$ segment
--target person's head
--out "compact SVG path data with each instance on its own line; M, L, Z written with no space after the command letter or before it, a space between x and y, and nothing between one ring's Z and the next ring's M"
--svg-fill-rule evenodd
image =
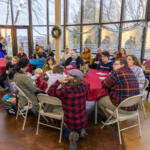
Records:
M50 56L46 59L45 64L46 64L50 66L50 65L54 65L55 63L55 61L53 57Z
M42 58L43 57L43 53L39 52L36 54L36 59Z
M84 53L90 53L90 51L89 47L85 47L84 49Z
M21 47L19 48L19 52L22 56L24 52L24 49Z
M67 53L65 54L69 53L69 48L65 48L64 51L64 53Z
M35 46L35 50L39 51L37 50L39 50L39 45L37 43Z
M53 73L56 74L63 74L64 70L64 67L60 65L55 65L53 69Z
M113 57L116 58L117 58L118 52L116 50L113 54Z
M73 70L68 71L67 80L67 82L68 80L67 85L74 87L77 87L82 85L83 83L82 84L83 73L79 70L75 69L71 69Z
M44 47L42 46L40 46L38 51L39 53L43 53L44 51Z
M114 63L113 66L113 70L116 71L124 67L127 67L128 65L126 60L122 58L117 58Z
M102 53L102 49L100 48L98 48L97 51L100 55Z
M136 66L137 66L141 67L140 62L139 64L138 58L134 55L128 55L127 58L127 62L129 67Z
M36 70L35 68L34 75L42 75L43 71L42 69L38 68Z
M71 56L72 58L76 58L77 56L77 50L76 49L72 49L71 52Z
M16 67L16 71L19 72L24 72L25 73L28 67L29 62L28 58L21 58L17 64Z
M118 55L119 57L126 56L126 50L124 48L120 48L119 51Z
M110 55L108 51L104 51L103 53L102 51L102 62L105 64L107 64L109 59Z
M17 56L13 56L15 57L12 57L11 62L12 65L16 65L18 63L19 59Z

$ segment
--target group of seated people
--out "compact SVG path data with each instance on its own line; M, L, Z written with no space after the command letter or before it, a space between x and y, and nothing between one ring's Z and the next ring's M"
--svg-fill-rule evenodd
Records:
M139 62L136 56L132 55L126 55L125 49L121 48L118 52L114 52L113 56L110 60L110 55L108 51L103 51L99 48L96 56L91 63L92 55L89 48L85 47L83 52L78 56L76 49L72 49L70 53L68 48L66 48L61 58L60 64L56 64L54 57L50 53L44 57L44 52L43 48L37 46L33 59L29 60L21 48L20 50L20 54L12 58L11 62L7 63L5 70L0 77L0 86L5 87L4 81L8 78L13 79L17 84L30 99L33 104L33 111L38 112L39 107L38 103L37 94L41 93L45 93L51 96L57 97L62 101L62 105L64 113L64 122L63 133L70 142L70 150L77 149L77 145L76 143L80 137L82 138L87 135L85 128L87 123L86 108L87 93L90 87L90 85L86 83L82 80L83 74L79 69L81 65L88 64L90 68L107 71L111 72L109 76L102 82L103 88L107 89L109 95L101 98L98 102L98 104L100 111L100 115L101 115L107 118L109 115L106 110L106 108L113 110L124 100L129 97L140 94L142 92L145 82L145 77L143 71ZM123 109L120 109L120 113L130 113L137 110L137 106L133 106L131 107L127 107ZM19 107L24 107L27 103L26 99L20 97ZM31 72L33 75L27 73L28 68L29 64L35 66L35 70ZM48 82L48 86L43 88L41 83ZM64 72L64 67L69 70L66 75Z

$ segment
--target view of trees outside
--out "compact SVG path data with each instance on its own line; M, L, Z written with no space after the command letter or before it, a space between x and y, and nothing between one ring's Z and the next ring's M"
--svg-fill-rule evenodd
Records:
M100 27L99 25L95 25L92 23L99 23L100 0L83 0L83 12L81 12L81 0L68 0L68 10L66 10L66 38L66 46L70 48L76 48L80 52L80 35L82 34L82 47L86 46L90 47L92 52L95 52L98 47L99 31ZM32 0L32 13L33 35L34 45L37 43L45 47L47 46L47 29L46 27L47 23L46 12L47 8L46 4L46 0ZM122 39L121 46L126 48L129 53L133 53L133 51L139 56L140 54L142 38L142 30L144 25L138 22L129 23L123 24ZM108 50L112 53L114 51L118 49L118 44L119 24L103 24L101 27L102 30L101 35L101 48L104 50ZM146 4L147 0L125 0L123 21L144 19L145 17ZM120 19L122 0L103 0L102 13L102 23L116 22L120 23ZM15 25L29 25L28 18L28 0L13 0L13 13ZM0 3L1 8L0 11L0 25L12 25L11 18L10 0L1 0ZM49 25L55 25L55 0L49 0ZM64 0L61 0L61 24L63 25L64 21ZM10 33L5 30L0 29L0 33L7 39L11 38ZM148 39L146 41L146 57L150 52L150 45ZM55 40L49 35L52 49L55 49ZM81 14L83 14L83 24L81 27ZM63 36L61 36L61 44L62 42L61 50L63 47ZM149 38L149 33L150 31L148 27L147 38ZM23 42L26 37L21 36ZM42 28L37 26L42 25ZM51 30L52 26L50 28L50 35ZM83 25L85 24L91 24L89 25ZM80 32L82 28L82 33ZM63 26L62 30L63 32Z

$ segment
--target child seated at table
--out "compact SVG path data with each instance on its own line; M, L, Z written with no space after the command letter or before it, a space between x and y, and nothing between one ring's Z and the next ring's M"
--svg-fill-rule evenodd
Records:
M48 93L49 95L58 97L62 101L62 105L64 113L64 122L63 133L70 142L70 150L76 150L77 148L77 142L79 138L79 136L83 138L84 136L85 138L86 134L85 128L87 123L86 110L86 101L87 97L86 97L88 89L89 89L89 84L87 84L83 81L82 80L83 75L82 72L76 69L74 69L69 71L68 70L68 75L67 77L63 77L58 80L49 88ZM59 84L60 85L62 85L61 89L58 89Z
M109 62L109 59L110 55L108 51L104 51L103 53L102 51L102 59L99 63L97 67L98 70L107 71L112 71L112 62Z
M36 85L36 80L37 80L39 76L43 74L43 70L39 68L34 70L34 75L32 76L31 77L32 80L34 85Z
M38 78L36 83L38 87L39 88L45 92L47 93L48 89L50 88L53 83L54 83L60 78L64 76L65 76L64 71L64 67L60 65L55 65L53 69L53 71L48 71L43 74Z
M12 79L15 73L15 70L14 69L16 65L17 64L19 59L18 58L17 56L14 56L11 61L6 64L6 67L2 74L1 73L0 80L0 86L5 89L7 88L8 89L5 84L5 82L8 78L11 79Z
M43 68L43 72L45 72L53 69L55 63L55 59L53 57L49 56L46 60Z
M19 52L16 56L19 58L23 58L22 57L26 58L28 56L24 53L24 49L21 47L19 48Z
M45 59L44 57L43 59L43 54L41 53L37 53L36 55L36 59L31 60L29 63L34 66L35 66L36 70L38 68L41 68L42 69L44 65Z

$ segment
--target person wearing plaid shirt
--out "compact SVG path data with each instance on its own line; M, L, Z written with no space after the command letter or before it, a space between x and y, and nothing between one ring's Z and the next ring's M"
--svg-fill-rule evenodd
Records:
M76 143L79 137L79 133L81 137L86 135L85 129L86 123L87 125L86 108L86 98L87 92L89 88L89 84L87 84L83 81L81 80L83 76L82 72L76 69L74 69L69 71L68 72L69 75L67 77L63 77L58 80L52 85L48 91L48 94L52 96L55 96L61 99L64 113L64 124L63 133L70 141L70 150L72 149L76 149L77 147ZM58 89L58 86L62 83L63 83L61 89Z
M119 58L117 59L116 59L114 64L113 66L113 70L109 76L103 81L103 87L109 90L109 96L106 96L100 99L98 103L99 107L105 114L107 118L109 116L106 111L105 109L108 108L114 111L116 108L122 101L131 96L134 96L140 94L139 85L134 73L133 74L132 70L128 67L126 59ZM137 105L134 106L129 107L125 107L119 110L121 114L122 113L133 113L131 112L137 110Z

